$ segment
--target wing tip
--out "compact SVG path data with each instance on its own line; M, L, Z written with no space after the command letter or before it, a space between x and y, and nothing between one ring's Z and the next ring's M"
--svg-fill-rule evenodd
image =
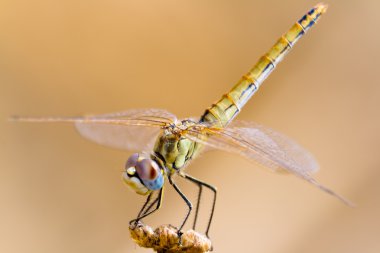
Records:
M16 115L12 115L7 118L8 123L9 122L37 122L38 120L39 119L28 117Z
M18 118L19 120L19 116L15 115L10 115L12 116L8 116L7 119L8 122L15 122L19 121Z
M329 188L321 184L316 180L312 178L303 178L305 179L312 184L328 194L336 198L346 205L347 206L353 208L357 205L348 199L335 192Z

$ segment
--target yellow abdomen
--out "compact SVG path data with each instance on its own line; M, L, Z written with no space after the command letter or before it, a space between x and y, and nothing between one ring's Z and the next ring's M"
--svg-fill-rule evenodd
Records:
M201 122L206 122L216 127L225 127L239 112L260 86L262 82L266 79L276 66L291 49L296 42L315 24L320 17L327 9L327 5L319 4L313 8L289 29L265 55L261 57L255 66L245 75L241 78L237 84L216 103L206 110L206 111L201 118Z

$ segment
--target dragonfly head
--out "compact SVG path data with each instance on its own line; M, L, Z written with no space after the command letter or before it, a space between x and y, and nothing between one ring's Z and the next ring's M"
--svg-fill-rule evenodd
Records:
M161 169L159 164L148 156L144 154L135 153L129 157L126 163L125 170L123 173L123 179L126 184L130 187L137 193L141 195L147 195L152 191L161 189L164 182L163 169Z

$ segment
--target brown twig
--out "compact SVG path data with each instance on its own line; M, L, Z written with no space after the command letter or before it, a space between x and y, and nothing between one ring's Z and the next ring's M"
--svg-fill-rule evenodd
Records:
M181 240L181 244L179 244L179 240L178 236L177 229L170 225L162 225L153 231L154 230L150 227L141 223L140 223L130 225L130 231L132 239L141 247L150 248L154 249L157 253L200 253L209 252L211 249L211 241L205 236L193 230L189 230L183 233Z

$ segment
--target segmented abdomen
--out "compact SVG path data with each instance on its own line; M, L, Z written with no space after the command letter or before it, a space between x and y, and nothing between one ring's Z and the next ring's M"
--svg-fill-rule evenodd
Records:
M217 127L225 127L238 113L260 86L262 82L266 79L276 66L291 49L296 42L315 24L320 17L327 9L327 5L319 4L313 8L289 29L265 55L261 57L255 66L245 75L239 81L228 93L224 94L220 100L207 109L201 118L201 122L206 122Z

